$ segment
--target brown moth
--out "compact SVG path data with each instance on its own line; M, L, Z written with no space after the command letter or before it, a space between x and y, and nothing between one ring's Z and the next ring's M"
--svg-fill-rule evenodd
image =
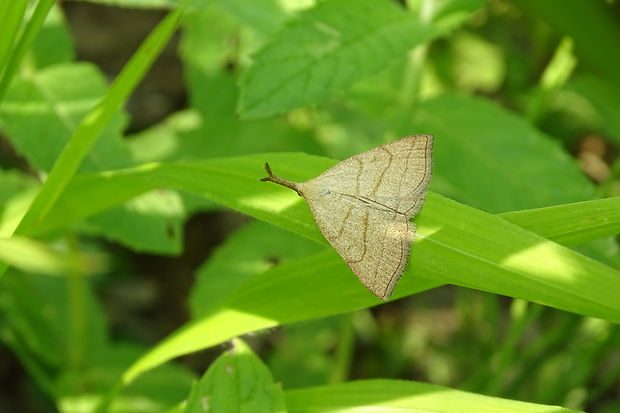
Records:
M432 172L433 135L412 135L388 143L344 160L324 172L317 177L300 183L289 181L273 174L268 164L264 164L268 175L260 181L270 181L294 190L306 200L316 223L325 237L341 256L361 282L376 296L387 301L408 264L408 259L416 228L410 220L422 207Z

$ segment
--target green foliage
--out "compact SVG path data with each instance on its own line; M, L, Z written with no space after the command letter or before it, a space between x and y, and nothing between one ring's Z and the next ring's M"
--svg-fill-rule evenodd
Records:
M242 81L239 108L240 114L245 117L267 116L311 103L322 102L333 94L353 85L356 81L375 74L415 47L434 37L436 29L425 25L397 5L389 2L352 2L345 8L335 2L321 2L290 24L254 56L255 64L248 69Z
M620 263L617 236L620 229L619 163L575 148L586 134L616 146L620 141L617 35L617 6L598 0L589 5L552 1L409 0L405 6L392 0L308 1L108 1L122 6L171 8L169 13L145 40L110 86L96 65L74 61L72 40L61 10L51 2L0 1L0 125L2 133L34 174L0 161L0 305L3 318L0 340L16 355L42 394L61 412L198 411L322 412L331 411L499 411L568 412L603 405L602 412L619 408L610 398L619 381ZM399 137L419 133L435 134L434 174L425 206L415 220L418 230L409 265L392 298L415 297L369 309L382 303L362 286L319 232L304 201L288 189L260 182L267 160L277 174L297 182L312 178L341 159ZM123 271L106 265L123 261L102 240L112 240L132 251L174 256L182 253L183 225L191 212L227 209L255 218L232 234L199 268L188 302L192 319L155 345L113 335L98 293ZM182 34L179 46L190 106L135 136L125 137L128 115L121 109L179 26ZM212 363L202 378L170 360L231 341L234 347ZM259 356L236 337L288 325ZM459 286L446 323L437 321L437 307L430 304L445 284ZM593 162L606 173L592 180L584 172ZM447 344L432 338L445 333Z
M198 413L206 411L227 411L245 413L259 412L272 413L286 412L282 392L278 385L274 382L268 369L243 341L235 339L231 351L219 357L210 367L203 377L192 390L184 410L185 413Z

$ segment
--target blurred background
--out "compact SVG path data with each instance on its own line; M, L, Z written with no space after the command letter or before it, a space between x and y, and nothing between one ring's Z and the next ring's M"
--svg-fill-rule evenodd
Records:
M159 57L126 106L126 116L120 123L132 163L224 156L246 153L300 151L341 159L383 143L377 137L395 139L406 134L431 133L448 137L464 128L482 127L481 135L495 133L492 111L487 112L488 128L466 124L491 105L550 138L542 150L533 144L527 153L513 159L515 165L531 165L531 177L539 176L545 190L526 192L539 183L532 177L518 197L475 179L469 185L461 171L449 166L463 161L440 154L449 152L438 143L436 158L439 172L430 189L488 212L496 213L618 195L618 150L620 146L620 75L620 6L617 1L551 1L491 0L484 2L408 2L408 8L421 10L432 3L454 20L443 21L451 30L412 53L411 59L423 61L420 94L425 103L414 117L423 131L385 127L389 107L380 91L399 86L391 82L400 72L369 80L313 110L295 110L281 116L248 121L237 118L237 89L240 73L268 36L255 33L275 31L263 14L243 14L242 2L199 2L178 34ZM508 298L446 285L428 292L353 313L294 324L244 337L286 389L317 385L340 380L385 377L423 381L491 395L605 413L620 411L620 336L616 325ZM290 242L275 229L203 200L184 196L184 213L178 213L176 196L162 189L170 213L163 221L179 239L169 246L133 244L130 236L107 231L118 221L98 217L79 228L79 243L106 257L108 270L92 278L92 287L111 340L126 346L126 356L120 349L118 371L139 352L163 339L191 318L200 289L206 287L199 274L216 271L237 260L266 268L287 258L277 248ZM93 63L107 82L112 81L155 25L166 15L166 2L118 2L60 1L51 16L55 35L72 45L74 55L62 59ZM5 345L9 329L5 328L0 354L0 412L47 412L56 411L15 350L15 345ZM38 168L8 137L0 135L0 164L5 180L22 189L38 178ZM181 358L173 376L181 388L203 372L224 349L220 346ZM273 249L263 248L251 259L228 247L226 242L249 235L237 231L252 225L269 237ZM579 249L618 269L618 239L608 239ZM535 155L538 150L559 155L564 162L576 164L566 181L554 186L555 164ZM275 2L283 21L312 6L314 2ZM275 138L269 141L253 142L256 129ZM39 288L53 295L55 281L44 281ZM434 118L444 107L469 108ZM490 171L462 164L476 176L485 176ZM185 393L168 385L163 391ZM523 151L532 142L525 136ZM300 251L319 247L304 244ZM6 307L11 298L2 296Z

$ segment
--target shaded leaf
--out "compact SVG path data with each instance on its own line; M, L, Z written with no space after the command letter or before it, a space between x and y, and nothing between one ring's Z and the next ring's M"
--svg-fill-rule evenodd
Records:
M557 143L521 118L487 101L477 98L446 94L422 103L413 123L422 131L432 131L435 135L435 173L431 187L472 206L477 206L491 212L502 212L548 206L590 199L594 194L594 187L580 171L576 161Z

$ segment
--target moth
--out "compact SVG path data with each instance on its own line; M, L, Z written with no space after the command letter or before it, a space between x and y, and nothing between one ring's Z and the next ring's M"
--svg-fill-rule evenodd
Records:
M269 181L292 189L305 199L320 230L327 240L337 251L360 281L376 296L387 301L407 266L410 250L417 226L409 220L422 208L432 173L433 135L422 134L404 137L343 160L315 178L299 183L290 181L273 174L269 165L265 164L267 175L262 181Z

